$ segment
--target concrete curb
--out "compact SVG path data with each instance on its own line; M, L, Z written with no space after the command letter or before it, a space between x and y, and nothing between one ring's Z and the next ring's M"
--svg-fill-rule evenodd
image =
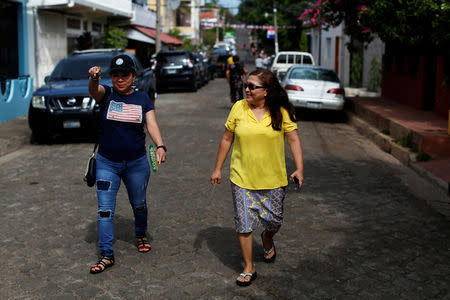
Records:
M385 152L389 153L405 165L409 167L419 175L425 178L429 181L434 184L442 190L448 195L450 195L450 188L448 183L441 179L435 176L416 164L415 165L416 160L415 153L408 148L403 147L395 142L393 138L382 133L378 129L373 127L365 121L357 116L353 112L346 111L348 122L351 125L356 128L357 131L370 139ZM405 129L402 125L402 131Z

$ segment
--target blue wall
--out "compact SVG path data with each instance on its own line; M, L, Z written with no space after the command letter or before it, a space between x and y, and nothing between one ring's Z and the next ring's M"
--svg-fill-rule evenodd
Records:
M22 77L24 78L12 79L7 80L6 85L5 93L0 92L0 123L22 116L27 114L31 98L33 94L33 81L31 77Z
M29 50L28 29L26 7L27 0L15 1L19 3L17 11L17 24L12 24L12 26L17 26L18 38L19 74L19 78L12 78L7 80L4 92L0 91L0 123L22 116L27 114L29 105L33 92L33 80L29 76L30 65L29 60L30 51Z

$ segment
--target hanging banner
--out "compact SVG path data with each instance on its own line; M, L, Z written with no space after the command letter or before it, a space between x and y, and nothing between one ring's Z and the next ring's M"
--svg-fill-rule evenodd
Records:
M273 28L274 30L274 25L261 25L241 24L228 24L209 22L202 22L199 24L203 27L213 28L217 27L222 28L224 27L245 29L264 29L268 30L269 28ZM293 25L284 25L280 26L277 26L278 29L296 29L297 26Z

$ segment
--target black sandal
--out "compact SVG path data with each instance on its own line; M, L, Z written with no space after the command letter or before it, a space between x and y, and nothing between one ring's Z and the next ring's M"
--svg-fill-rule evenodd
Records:
M149 252L151 250L151 246L148 241L146 236L143 237L137 238L137 244L138 252L143 253Z
M95 274L103 272L106 269L113 266L114 264L114 256L101 256L101 257L96 264L90 267L90 272L91 274Z
M248 281L241 281L236 279L236 284L239 286L243 286L243 287L251 285L253 281L257 278L257 272L253 273L242 273L238 276L241 277L245 280L245 277L249 276L250 278L250 280Z
M267 263L271 263L275 262L276 256L276 251L274 242L272 239L272 247L268 250L267 251L264 247L264 235L265 231L264 230L261 234L262 244L263 244L264 256L264 262ZM269 255L273 252L274 252L273 256L270 258L268 258L268 254Z

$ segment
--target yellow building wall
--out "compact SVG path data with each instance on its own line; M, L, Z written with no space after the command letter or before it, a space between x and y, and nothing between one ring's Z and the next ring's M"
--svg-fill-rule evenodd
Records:
M162 31L166 33L172 28L176 28L180 30L181 34L188 36L191 36L195 30L195 29L187 26L181 27L176 27L176 10L167 10L166 7L166 0L160 0L160 12L162 23ZM147 2L148 8L156 12L156 0L148 0ZM190 16L191 20L193 19Z

